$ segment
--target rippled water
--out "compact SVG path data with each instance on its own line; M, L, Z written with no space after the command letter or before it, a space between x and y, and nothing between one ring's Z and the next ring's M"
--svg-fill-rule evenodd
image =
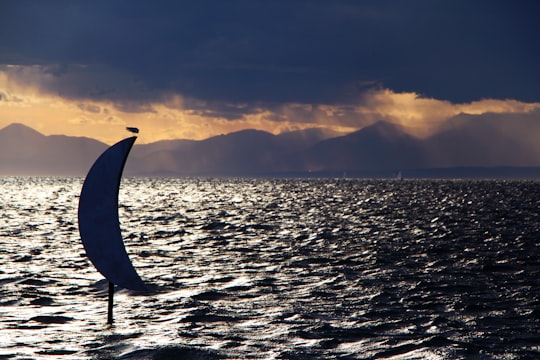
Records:
M462 181L275 180L221 179L123 179L120 197L120 219L126 246L136 268L152 290L146 295L118 289L115 296L115 324L106 325L107 284L86 258L77 229L77 208L82 179L64 178L1 178L0 203L0 358L47 358L202 359L211 358L312 359L459 359L540 359L540 182Z

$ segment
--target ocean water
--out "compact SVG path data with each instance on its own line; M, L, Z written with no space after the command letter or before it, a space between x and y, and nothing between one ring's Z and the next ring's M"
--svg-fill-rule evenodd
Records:
M122 179L119 212L122 231L131 261L150 289L146 294L116 289L113 326L107 324L107 283L85 256L77 228L78 195L83 182L80 178L12 178L0 178L0 359L220 359L539 359L540 351L540 181L474 181L303 179Z

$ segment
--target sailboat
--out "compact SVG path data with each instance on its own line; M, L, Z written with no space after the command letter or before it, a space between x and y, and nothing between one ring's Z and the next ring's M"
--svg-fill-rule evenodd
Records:
M78 219L79 231L84 248L88 257L97 270L109 281L109 307L108 322L113 323L112 313L114 285L131 290L142 291L146 290L146 286L135 269L126 251L121 233L118 212L118 197L120 184L124 166L130 151L137 137L133 136L118 142L110 147L102 154L98 158L89 171L84 181L79 200L78 213Z

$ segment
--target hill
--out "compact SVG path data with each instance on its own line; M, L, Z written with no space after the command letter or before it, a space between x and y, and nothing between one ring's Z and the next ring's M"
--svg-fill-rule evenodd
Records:
M414 138L397 125L381 121L345 136L333 136L321 130L312 129L276 135L256 130L244 130L199 141L191 140L172 140L140 145L136 144L126 165L125 175L154 176L337 176L346 173L351 176L388 177L400 170L407 174L432 177L437 174L457 174L461 177L467 177L467 168L472 177L487 173L497 177L515 174L536 174L540 165L540 147L534 135L540 132L540 122L529 116L504 117L499 115L467 115L463 114L451 119L434 135L426 139ZM106 144L88 138L57 135L46 136L26 126L19 124L12 124L0 130L0 175L69 175L84 176L95 159L107 148ZM533 170L523 170L518 167L527 167Z
M58 135L46 136L22 124L12 124L0 130L0 175L81 175L86 173L98 155L106 149L107 145L96 140L83 137L73 137Z

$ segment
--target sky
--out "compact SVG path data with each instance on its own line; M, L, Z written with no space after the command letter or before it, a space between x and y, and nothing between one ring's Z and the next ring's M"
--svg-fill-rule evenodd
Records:
M316 127L341 132L352 132L381 119L397 123L419 137L428 135L447 119L462 113L540 114L536 109L540 108L540 3L534 0L365 0L238 0L158 1L0 0L0 128L15 122L26 124L43 133L93 137L110 144L126 136L125 126L135 126L141 129L139 144L166 139L200 139L244 129L258 129L275 133Z

